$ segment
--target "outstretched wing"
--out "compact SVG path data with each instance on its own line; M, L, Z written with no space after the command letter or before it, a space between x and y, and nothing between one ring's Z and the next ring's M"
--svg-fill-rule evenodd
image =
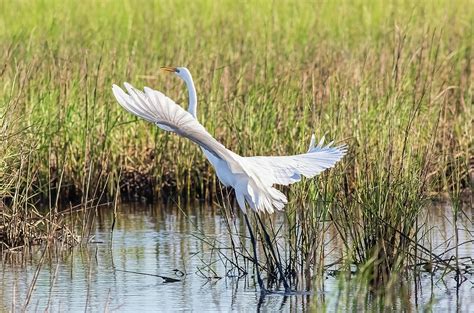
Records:
M145 87L143 92L135 88L127 83L123 83L128 93L128 94L116 85L113 85L113 92L115 97L121 105L128 111L150 122L154 123L162 129L173 132L196 143L211 153L216 157L225 161L231 170L237 172L241 171L241 167L235 159L234 155L220 143L210 135L204 127L190 114L172 100L160 92L147 87Z
M248 157L244 158L246 165L251 168L260 172L265 173L261 178L268 187L274 184L287 185L300 181L303 176L309 178L316 176L325 170L332 167L346 154L347 150L346 146L331 147L332 142L324 147L323 144L324 138L319 142L318 146L314 147L314 138L313 136L309 149L307 153L289 156L262 156Z

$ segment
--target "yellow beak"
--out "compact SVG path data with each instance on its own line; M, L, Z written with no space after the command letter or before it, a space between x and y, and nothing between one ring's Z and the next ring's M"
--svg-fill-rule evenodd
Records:
M177 72L177 68L175 67L162 67L159 69L166 72L170 72L173 73Z

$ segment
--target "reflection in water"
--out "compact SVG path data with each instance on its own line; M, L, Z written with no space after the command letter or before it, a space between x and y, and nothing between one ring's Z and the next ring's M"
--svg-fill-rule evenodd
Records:
M4 310L21 310L30 296L27 310L74 311L164 311L190 310L197 311L254 311L258 306L267 310L300 311L313 310L344 311L348 309L365 310L384 310L390 297L390 308L396 310L408 306L418 310L430 307L454 311L474 305L474 301L471 297L473 283L472 277L457 290L455 280L449 275L443 278L440 270L434 274L423 273L417 283L410 282L397 288L397 293L384 298L385 303L373 296L354 279L345 279L341 276L325 274L317 279L310 293L301 293L285 297L280 294L271 294L261 299L251 275L240 277L236 275L227 277L229 265L221 255L207 243L200 239L205 234L207 241L218 247L229 247L230 241L225 220L216 209L202 208L188 209L184 211L169 207L133 206L122 206L118 212L114 233L110 232L113 218L113 211L107 208L99 209L92 218L93 231L91 243L71 249L56 247L52 249L34 249L19 262L11 254L2 256L0 302ZM435 229L430 238L431 248L439 252L445 251L444 242L452 237L454 231L448 208L444 210L432 210L428 220ZM335 234L329 231L326 236L328 254L324 262L328 264L341 257L341 244L334 240ZM460 242L472 240L473 224L467 220L460 228ZM474 251L472 242L461 247L460 256L472 256ZM155 274L179 280L167 283ZM245 226L237 220L238 231L245 234ZM474 210L467 214L472 219ZM449 258L455 251L443 257Z

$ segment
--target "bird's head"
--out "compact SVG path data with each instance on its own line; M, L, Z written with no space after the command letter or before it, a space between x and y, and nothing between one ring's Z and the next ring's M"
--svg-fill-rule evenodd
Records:
M173 73L183 80L188 88L189 101L189 105L188 110L193 117L197 120L197 115L196 111L197 105L197 96L196 91L192 77L190 72L187 68L183 67L160 67L163 72Z
M185 82L192 81L192 77L190 71L185 67L161 67L160 69L163 71L173 73L185 81Z

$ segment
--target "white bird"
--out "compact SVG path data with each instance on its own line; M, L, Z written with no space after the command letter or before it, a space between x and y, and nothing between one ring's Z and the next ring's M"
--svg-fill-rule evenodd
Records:
M211 164L212 164L221 183L234 189L237 202L242 211L247 215L246 204L257 213L262 212L272 213L276 210L282 210L287 203L287 198L284 194L274 187L274 185L288 185L300 181L302 177L311 178L332 167L346 154L348 148L344 145L331 148L332 143L323 146L324 138L315 146L314 134L307 153L288 156L261 156L243 157L228 149L209 134L202 124L198 122L196 113L197 107L197 98L196 91L191 74L186 67L162 67L163 71L172 72L185 81L189 94L189 103L188 112L161 92L145 87L143 92L124 82L127 93L115 84L112 89L116 99L126 110L150 122L167 131L173 132L198 144Z
M233 188L240 208L243 212L252 243L258 282L262 293L267 292L259 271L257 256L256 241L247 216L246 203L257 213L262 212L272 213L276 210L282 210L287 203L287 199L284 194L274 187L274 185L287 185L300 181L303 176L309 178L314 177L326 169L333 167L345 154L347 150L346 146L331 147L332 142L324 147L324 136L316 147L314 133L307 153L289 156L265 156L243 157L229 150L210 135L197 119L197 94L191 74L187 68L181 67L163 67L162 70L174 73L186 82L189 95L189 103L188 112L162 93L158 91L145 87L143 92L136 89L128 83L124 83L127 93L117 86L113 84L113 93L120 104L128 111L150 122L167 131L174 132L181 136L186 137L200 146L206 157L215 169L218 177L222 184ZM262 222L259 218L269 248L275 260L286 290L290 292L290 287L274 251L268 235Z

